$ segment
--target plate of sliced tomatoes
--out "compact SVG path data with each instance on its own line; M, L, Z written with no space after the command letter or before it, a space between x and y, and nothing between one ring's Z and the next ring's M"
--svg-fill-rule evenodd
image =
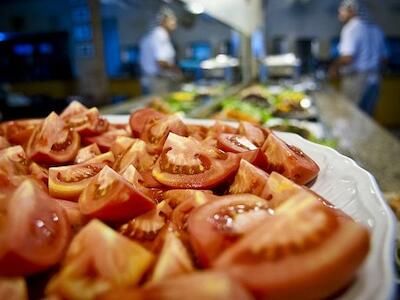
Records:
M44 119L11 121L0 123L0 299L269 299L385 299L393 297L394 277L393 267L394 217L384 202L374 178L350 159L329 148L311 143L294 134L280 133L247 122L227 123L208 120L191 120L163 114L147 108L136 111L129 116L101 116L96 108L89 109L77 102L73 102L59 115L52 113Z

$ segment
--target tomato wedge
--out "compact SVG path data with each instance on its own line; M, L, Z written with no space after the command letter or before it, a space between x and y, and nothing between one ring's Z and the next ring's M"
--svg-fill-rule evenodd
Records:
M75 129L80 135L85 136L90 136L97 135L103 133L107 130L109 126L109 122L105 119L100 117L99 112L97 108L93 108L89 109L77 101L73 101L61 114L60 116L66 123L70 127Z
M1 128L2 134L9 142L9 143L17 145L21 145L25 148L35 128L40 125L44 121L41 119L26 119L24 120L8 121L1 124L2 130Z
M142 132L139 137L147 144L148 151L153 154L158 154L160 153L167 138L170 132L178 135L185 136L187 135L187 131L186 126L178 116L166 116L160 119L153 119L147 122Z
M23 276L47 269L60 261L68 244L70 237L70 226L66 215L63 209L57 202L52 199L31 180L24 180L11 196L9 200L1 203L1 210L0 218L2 225L0 229L0 275L5 276Z
M80 147L80 137L78 133L68 127L64 122L56 113L52 112L43 122L41 125L36 127L29 140L26 151L29 158L35 162L50 165L58 165L73 161Z
M87 186L82 192L79 198L79 206L82 213L88 217L111 221L121 221L128 220L155 208L155 204L153 200L132 184L108 166L105 166L97 175L92 178Z
M53 167L49 168L49 182L48 180L49 193L52 197L64 199L69 200L77 201L80 195L83 190L89 183L92 177L98 174L103 168L107 164L101 163L83 163L74 165L59 167Z
M97 144L93 143L93 144L87 146L80 149L77 154L75 158L74 163L78 164L81 163L85 162L94 157L101 154L99 147L98 148Z
M10 144L6 138L2 136L0 136L0 150L2 150L6 148L10 147Z
M242 285L225 274L210 271L208 272L196 272L171 278L158 282L147 285L141 289L121 289L106 293L100 297L100 300L140 299L147 300L185 300L189 299L194 300L249 300L253 299L250 293L243 288Z
M34 162L32 162L29 166L29 172L33 177L42 182L47 188L48 184L48 169L43 167L39 165Z
M24 175L28 174L28 168L29 170L27 158L24 149L20 146L14 146L10 147L0 150L0 171L9 177L15 175Z
M255 145L248 139L244 136L236 134L234 134L220 133L217 138L218 144L217 144L220 149L224 151L238 153L249 151L256 150L259 148Z
M238 167L240 158L234 154L230 153L226 153L220 150L200 142L192 138L183 137L170 133L165 143L163 150L154 167L152 173L156 180L167 186L175 188L193 188L200 189L211 188L217 186L228 178L232 176Z
M288 145L273 133L270 133L262 147L262 149L266 156L268 161L268 165L267 172L275 171L281 174L299 184L307 184L316 178L319 171L319 167L312 159L299 149L297 147Z
M198 207L190 213L187 222L187 228L190 235L190 241L197 258L203 267L208 267L224 250L228 248L242 236L256 225L264 218L272 212L269 208L268 202L263 199L253 195L247 194L241 194L239 195L233 195L223 196Z
M111 151L110 150L111 146L116 139L120 136L127 136L130 134L124 129L114 129L106 132L102 134L95 136L89 136L83 137L82 141L84 145L88 145L94 143L98 145L99 149L103 152Z
M145 108L137 110L136 111L132 113L130 117L129 122L132 132L132 136L138 138L144 130L146 124L151 121L163 118L165 115L153 109L149 108Z
M59 297L63 299L93 299L97 296L109 290L121 287L136 285L150 266L154 258L152 254L137 243L122 236L109 227L97 220L92 220L74 237L68 250L60 270L50 281L46 288L46 294Z
M275 210L275 214L266 217L261 224L220 255L215 263L215 267L233 276L253 292L258 298L279 299L324 299L343 288L352 280L355 273L368 253L369 243L369 235L367 230L342 213L326 205L308 193L298 193Z
M262 146L265 140L266 136L268 136L270 132L269 130L256 125L249 122L244 121L240 121L238 131L239 134L246 137L249 140L255 145L258 147Z
M194 269L193 263L187 250L177 235L178 234L171 229L166 231L166 235L164 239L164 243L150 278L150 282L158 282L169 278L195 271Z

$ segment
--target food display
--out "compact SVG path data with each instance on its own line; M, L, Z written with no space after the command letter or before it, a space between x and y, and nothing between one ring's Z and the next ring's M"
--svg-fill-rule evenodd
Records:
M149 108L140 109L131 114L128 123L112 123L94 108L89 109L74 101L59 115L52 113L44 119L6 122L0 124L0 298L26 299L33 294L40 299L325 299L341 293L350 285L368 256L371 239L369 230L311 189L318 175L321 167L298 147L286 143L268 128L242 121L236 127L217 121L210 126L189 124L175 115L167 115Z

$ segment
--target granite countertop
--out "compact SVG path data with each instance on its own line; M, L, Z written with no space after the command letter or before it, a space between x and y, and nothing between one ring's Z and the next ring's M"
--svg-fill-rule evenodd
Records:
M319 92L316 92L314 98L320 114L320 118L330 135L337 140L339 151L344 154L351 157L364 168L374 175L377 180L379 185L384 193L393 193L400 194L400 141L390 133L348 101L339 93L328 87Z

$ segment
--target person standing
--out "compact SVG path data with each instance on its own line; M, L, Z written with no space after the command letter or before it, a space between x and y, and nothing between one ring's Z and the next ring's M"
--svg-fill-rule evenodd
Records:
M141 78L142 94L164 94L170 91L171 86L176 78L179 77L180 72L175 63L175 50L171 41L171 33L176 29L177 25L176 17L173 11L167 8L162 8L157 16L157 26L152 29L140 42L140 55L139 60L142 74Z
M382 64L387 56L384 40L384 35L378 26L370 21L366 8L362 0L344 0L340 5L338 18L344 25L341 32L339 46L339 57L332 66L330 72L334 78L340 74L342 77L342 92L348 99L357 105L368 114L372 115L377 102L379 98L380 80L380 72Z

